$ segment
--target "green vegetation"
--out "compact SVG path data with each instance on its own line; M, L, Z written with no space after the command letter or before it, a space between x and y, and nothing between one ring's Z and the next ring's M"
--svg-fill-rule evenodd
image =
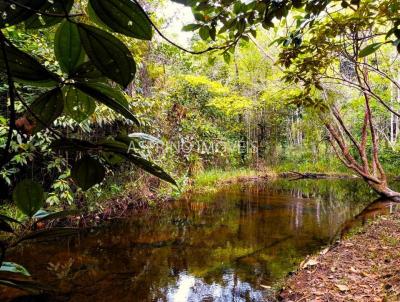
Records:
M393 1L243 1L238 0L178 1L192 9L194 20L182 29L194 33L187 50L163 35L161 28L169 25L160 12L172 5L156 0L146 3L124 0L44 1L0 0L0 204L5 215L0 215L0 230L11 235L0 242L0 271L26 273L20 266L5 261L5 251L24 240L73 233L74 229L57 227L103 212L112 212L119 207L127 208L139 200L151 201L163 197L177 197L184 191L203 191L218 187L223 182L273 171L344 172L358 175L380 196L399 200L400 194L389 187L388 176L399 176L400 92L400 34L399 1ZM0 283L20 288L24 286L15 279L0 279ZM154 31L164 39L153 39Z

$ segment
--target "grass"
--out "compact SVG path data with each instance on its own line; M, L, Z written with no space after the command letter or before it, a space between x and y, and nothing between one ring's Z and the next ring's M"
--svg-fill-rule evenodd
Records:
M230 181L236 181L242 177L247 177L256 176L261 173L249 168L242 168L240 169L227 170L217 169L213 169L202 172L195 176L191 185L189 185L187 189L186 187L185 191L213 191L217 189L217 186L223 182Z

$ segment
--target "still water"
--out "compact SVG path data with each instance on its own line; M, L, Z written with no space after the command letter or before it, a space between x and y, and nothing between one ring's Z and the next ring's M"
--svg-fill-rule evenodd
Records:
M269 301L270 288L296 267L307 255L317 251L335 238L347 224L371 202L374 196L362 182L351 180L302 180L298 181L279 180L272 182L264 182L230 185L215 193L193 195L188 198L173 202L162 208L139 213L132 218L115 221L105 227L93 229L82 233L79 237L43 243L26 244L13 253L12 260L22 264L40 281L57 289L58 293L46 299L42 296L39 301L174 301L179 302L194 301ZM0 291L0 301L3 294L6 299L5 291Z

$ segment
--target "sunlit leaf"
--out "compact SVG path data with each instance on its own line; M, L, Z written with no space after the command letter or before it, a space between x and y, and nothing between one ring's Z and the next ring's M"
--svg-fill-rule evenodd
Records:
M20 274L26 276L30 276L30 274L27 270L27 269L20 265L16 263L12 262L2 262L0 269L0 272L8 272Z
M380 42L381 43L374 43L367 46L361 50L360 50L359 54L359 58L362 58L367 56L377 51L384 43Z

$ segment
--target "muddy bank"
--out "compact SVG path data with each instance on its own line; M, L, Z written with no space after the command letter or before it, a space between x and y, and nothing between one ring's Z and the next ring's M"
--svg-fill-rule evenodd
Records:
M400 213L387 216L383 216L360 230L354 235L347 239L342 240L338 245L332 247L329 251L325 250L319 255L304 261L300 270L289 278L279 296L280 301L396 301L400 301Z

